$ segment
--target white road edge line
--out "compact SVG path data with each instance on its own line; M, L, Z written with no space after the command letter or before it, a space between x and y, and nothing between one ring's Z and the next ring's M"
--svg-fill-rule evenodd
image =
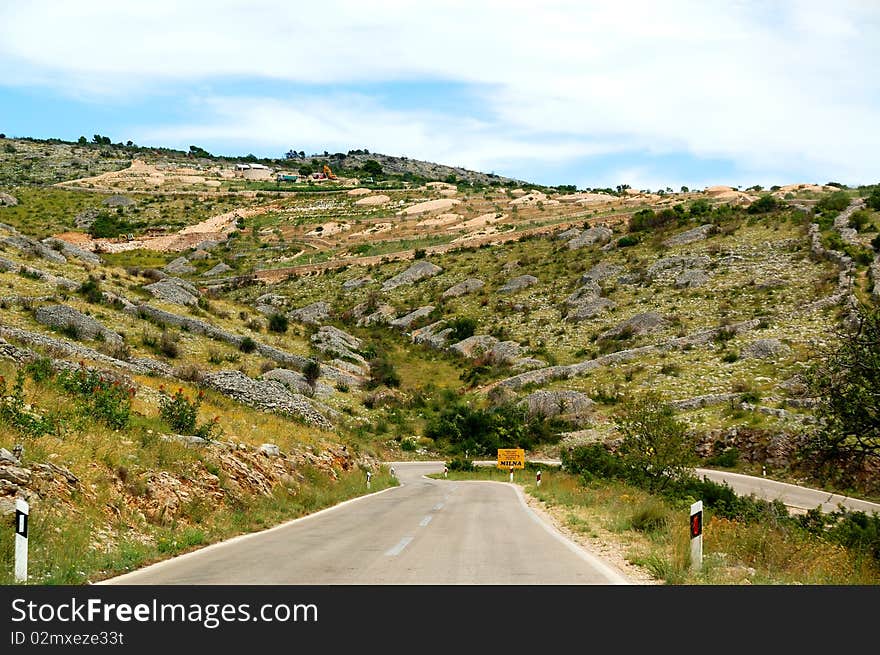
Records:
M386 551L385 555L389 557L393 557L399 555L407 546L415 538L408 536L402 538L396 545L387 551Z
M483 480L474 480L469 482L484 482L503 485L511 488L517 496L522 507L529 517L543 528L555 539L564 545L575 554L595 568L608 579L610 585L632 585L633 583L618 571L559 532L556 528L539 517L526 503L522 489L517 485L506 482Z
M391 487L375 492L359 496L339 503L310 514L297 518L267 529L238 536L206 546L197 550L160 561L142 568L94 583L96 585L126 584L128 579L137 577L142 573L151 572L171 564L177 563L183 560L196 557L210 551L218 549L249 539L261 536L271 532L283 529L297 523L302 522L339 509L362 500L376 496L383 493L403 488L404 484L400 482L398 486Z
M424 517L420 523L420 527L425 527L430 523L432 519L432 515L428 515Z
M532 519L541 526L552 536L566 546L570 550L598 570L609 580L609 584L618 585L631 585L631 581L596 556L588 552L561 533L538 516L526 503L522 489L517 485L502 482L501 484L512 486L523 508Z

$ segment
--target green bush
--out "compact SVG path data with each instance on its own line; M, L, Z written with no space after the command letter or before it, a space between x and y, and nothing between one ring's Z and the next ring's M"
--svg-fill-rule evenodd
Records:
M458 457L450 460L446 463L446 465L450 471L458 471L471 472L477 469L474 464L474 462L468 459Z
M740 453L736 447L730 447L725 449L721 452L707 459L707 464L711 466L716 466L724 468L731 468L736 466L739 460Z
M268 323L268 329L273 332L280 333L285 333L288 329L289 325L289 321L286 315L279 313L275 313L270 316Z
M844 191L835 191L825 196L818 201L816 205L816 210L823 213L839 213L848 207L850 203L850 196Z
M310 359L303 368L302 372L308 384L314 386L320 376L321 369L320 365L317 361Z
M866 199L866 203L869 208L876 211L880 211L880 185L876 185L873 189L871 193Z
M87 302L94 304L98 304L103 301L103 297L99 281L90 275L89 279L82 283L79 287L77 291L85 298Z
M622 477L625 471L620 458L608 451L603 444L595 443L570 448L562 453L561 459L563 469L573 473L581 475L588 479L597 478L615 478Z
M103 422L113 429L122 429L130 425L131 401L135 392L134 388L123 385L121 381L89 369L83 365L76 369L60 371L56 378L58 386L67 392L76 396L79 402L81 413L85 416L92 417Z
M179 388L174 394L169 394L160 386L160 416L168 424L171 429L180 434L197 436L206 439L211 439L214 432L219 429L218 421L216 417L211 421L198 425L198 414L204 395L201 390L192 401L183 393L183 389Z
M255 351L257 347L256 342L250 337L244 337L239 345L239 351L246 353L251 353Z
M631 235L627 235L620 238L617 242L617 246L621 248L625 247L629 247L637 245L639 241L638 237Z
M27 437L36 437L56 433L60 426L58 418L52 415L43 415L31 404L26 402L24 391L25 371L20 369L17 374L11 389L7 389L7 383L4 377L0 375L0 424L5 424L18 430Z
M746 211L750 214L760 214L772 212L780 207L780 203L773 195L765 194L749 206Z
M453 343L464 340L474 334L477 326L476 320L470 317L456 317L447 323L447 327L453 329L449 337Z
M631 518L631 524L633 529L637 531L646 533L653 532L666 528L669 522L669 513L666 507L659 501L655 499L651 499L636 509Z

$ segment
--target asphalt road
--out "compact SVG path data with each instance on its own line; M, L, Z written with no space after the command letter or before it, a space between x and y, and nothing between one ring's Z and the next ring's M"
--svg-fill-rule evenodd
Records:
M230 540L108 580L102 584L529 584L627 584L623 574L560 535L527 507L518 486L492 482L432 480L422 475L442 471L442 463L394 463L402 486L342 504L263 532Z
M807 510L821 507L824 512L836 511L841 504L849 510L880 514L880 504L829 492L777 481L763 477L750 476L736 473L709 469L698 468L694 471L700 478L705 477L715 482L728 484L737 494L746 496L752 494L759 498L770 500L781 500L786 506L798 510ZM557 460L529 460L538 463L558 466L561 462ZM474 463L479 465L494 466L496 462L489 460L481 460Z

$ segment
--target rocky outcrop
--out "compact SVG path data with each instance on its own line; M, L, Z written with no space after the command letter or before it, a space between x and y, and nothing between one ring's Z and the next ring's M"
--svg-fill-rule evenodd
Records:
M617 304L607 298L601 297L596 297L586 301L579 303L567 312L566 316L566 320L570 322L577 322L591 319L596 317L607 311L614 309Z
M620 274L624 269L620 266L605 262L601 262L594 266L580 278L581 285L590 281L600 282Z
M362 346L361 340L333 326L322 326L316 333L311 336L311 341L318 350L326 355L354 361L361 367L367 366L367 361L357 352Z
M442 349L447 346L453 329L445 326L446 321L438 321L424 327L413 330L411 334L412 342L420 344L424 344L437 349Z
M581 423L589 418L595 404L586 394L571 390L539 390L530 394L520 401L518 405L527 408L529 416L562 417L577 423Z
M721 393L717 394L709 394L668 402L669 406L678 411L689 411L709 406L727 403L736 401L740 398L741 394L733 393Z
M708 256L702 255L696 256L673 256L662 258L650 266L647 270L646 274L649 278L654 279L660 276L663 272L671 270L674 274L690 269L704 269L709 266L710 260Z
M539 360L527 360L521 356L523 350L521 345L514 341L500 341L494 337L486 335L474 335L450 346L449 350L470 359L482 359L489 363L497 365L507 365L513 367L520 365L524 368L533 368L537 365L542 365L546 363Z
M302 373L288 369L282 368L276 368L268 371L262 374L260 379L269 380L276 380L295 393L310 396L326 397L332 395L333 389L327 385L316 381L313 386Z
M373 282L373 278L369 276L362 276L364 277L359 277L348 280L342 284L342 288L347 291L353 290L367 285Z
M675 288L694 288L702 286L709 280L709 276L706 271L699 269L687 269L682 271L675 277Z
M363 312L357 320L357 326L383 325L388 323L395 318L397 310L391 305L387 304L381 304L376 307L370 312L366 303L364 303L352 309L353 316L357 316L359 312Z
M777 358L787 356L791 350L788 346L777 339L759 339L752 342L743 348L741 352L741 357L762 359Z
M435 310L434 306L427 305L416 309L402 316L390 321L389 325L396 328L405 330L409 328L411 324L427 317Z
M291 392L282 383L275 380L255 380L236 370L224 370L207 375L204 380L205 385L243 404L262 410L280 413L302 419L305 423L325 429L332 429L332 424L314 405L309 399L301 394ZM324 409L329 412L329 408Z
M112 195L102 201L102 204L108 207L114 208L119 207L128 207L136 204L134 200L125 196L119 195Z
M289 318L298 322L310 325L319 325L329 317L331 309L329 304L323 301L319 301L292 311L288 314Z
M576 250L588 246L596 244L604 244L609 242L613 235L612 230L606 227L599 226L592 227L582 232L577 236L567 242L567 247L571 250Z
M483 288L485 284L482 280L475 278L470 278L448 288L442 295L442 298L453 298L477 291Z
M205 272L203 276L210 277L214 277L228 272L233 270L232 267L223 262L220 262Z
M570 228L566 230L559 233L554 237L556 240L567 241L573 239L581 234L583 230L576 228Z
M36 321L42 324L56 329L60 329L71 332L78 338L95 339L115 344L121 344L123 340L119 334L108 329L96 320L67 305L44 305L36 309L34 316Z
M604 332L600 336L601 339L615 339L628 333L632 336L637 336L660 330L668 325L669 321L656 312L646 312L634 316L620 323L614 327Z
M714 225L710 224L705 224L675 235L663 241L663 245L668 247L688 244L698 241L704 240L711 234L714 229Z
M199 291L192 285L182 279L175 277L166 277L166 278L145 286L144 289L154 296L157 300L183 306L197 306L200 295Z
M0 207L10 207L18 205L18 200L10 194L4 193L0 193Z
M61 264L66 263L67 260L63 254L53 248L22 234L13 228L4 225L3 228L9 234L0 239L0 243L19 251L26 255L41 258L51 262Z
M163 269L163 271L171 275L184 275L193 273L197 270L189 261L186 257L181 256L168 263Z
M413 264L404 271L385 281L382 286L382 291L387 291L392 290L404 285L410 285L429 277L435 276L442 272L442 268L427 261L421 260Z
M101 263L100 257L94 253L80 248L66 241L52 237L41 240L43 244L52 249L61 252L67 258L75 258L88 263L97 265Z
M538 282L538 278L531 275L520 275L509 280L501 287L498 290L499 293L512 293L528 287Z

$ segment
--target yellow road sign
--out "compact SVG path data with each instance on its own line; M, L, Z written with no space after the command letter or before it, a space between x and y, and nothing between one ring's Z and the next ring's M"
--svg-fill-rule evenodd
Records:
M502 469L508 470L512 468L515 469L523 469L525 461L524 450L516 448L518 449L498 449L497 454L497 462L496 467Z

